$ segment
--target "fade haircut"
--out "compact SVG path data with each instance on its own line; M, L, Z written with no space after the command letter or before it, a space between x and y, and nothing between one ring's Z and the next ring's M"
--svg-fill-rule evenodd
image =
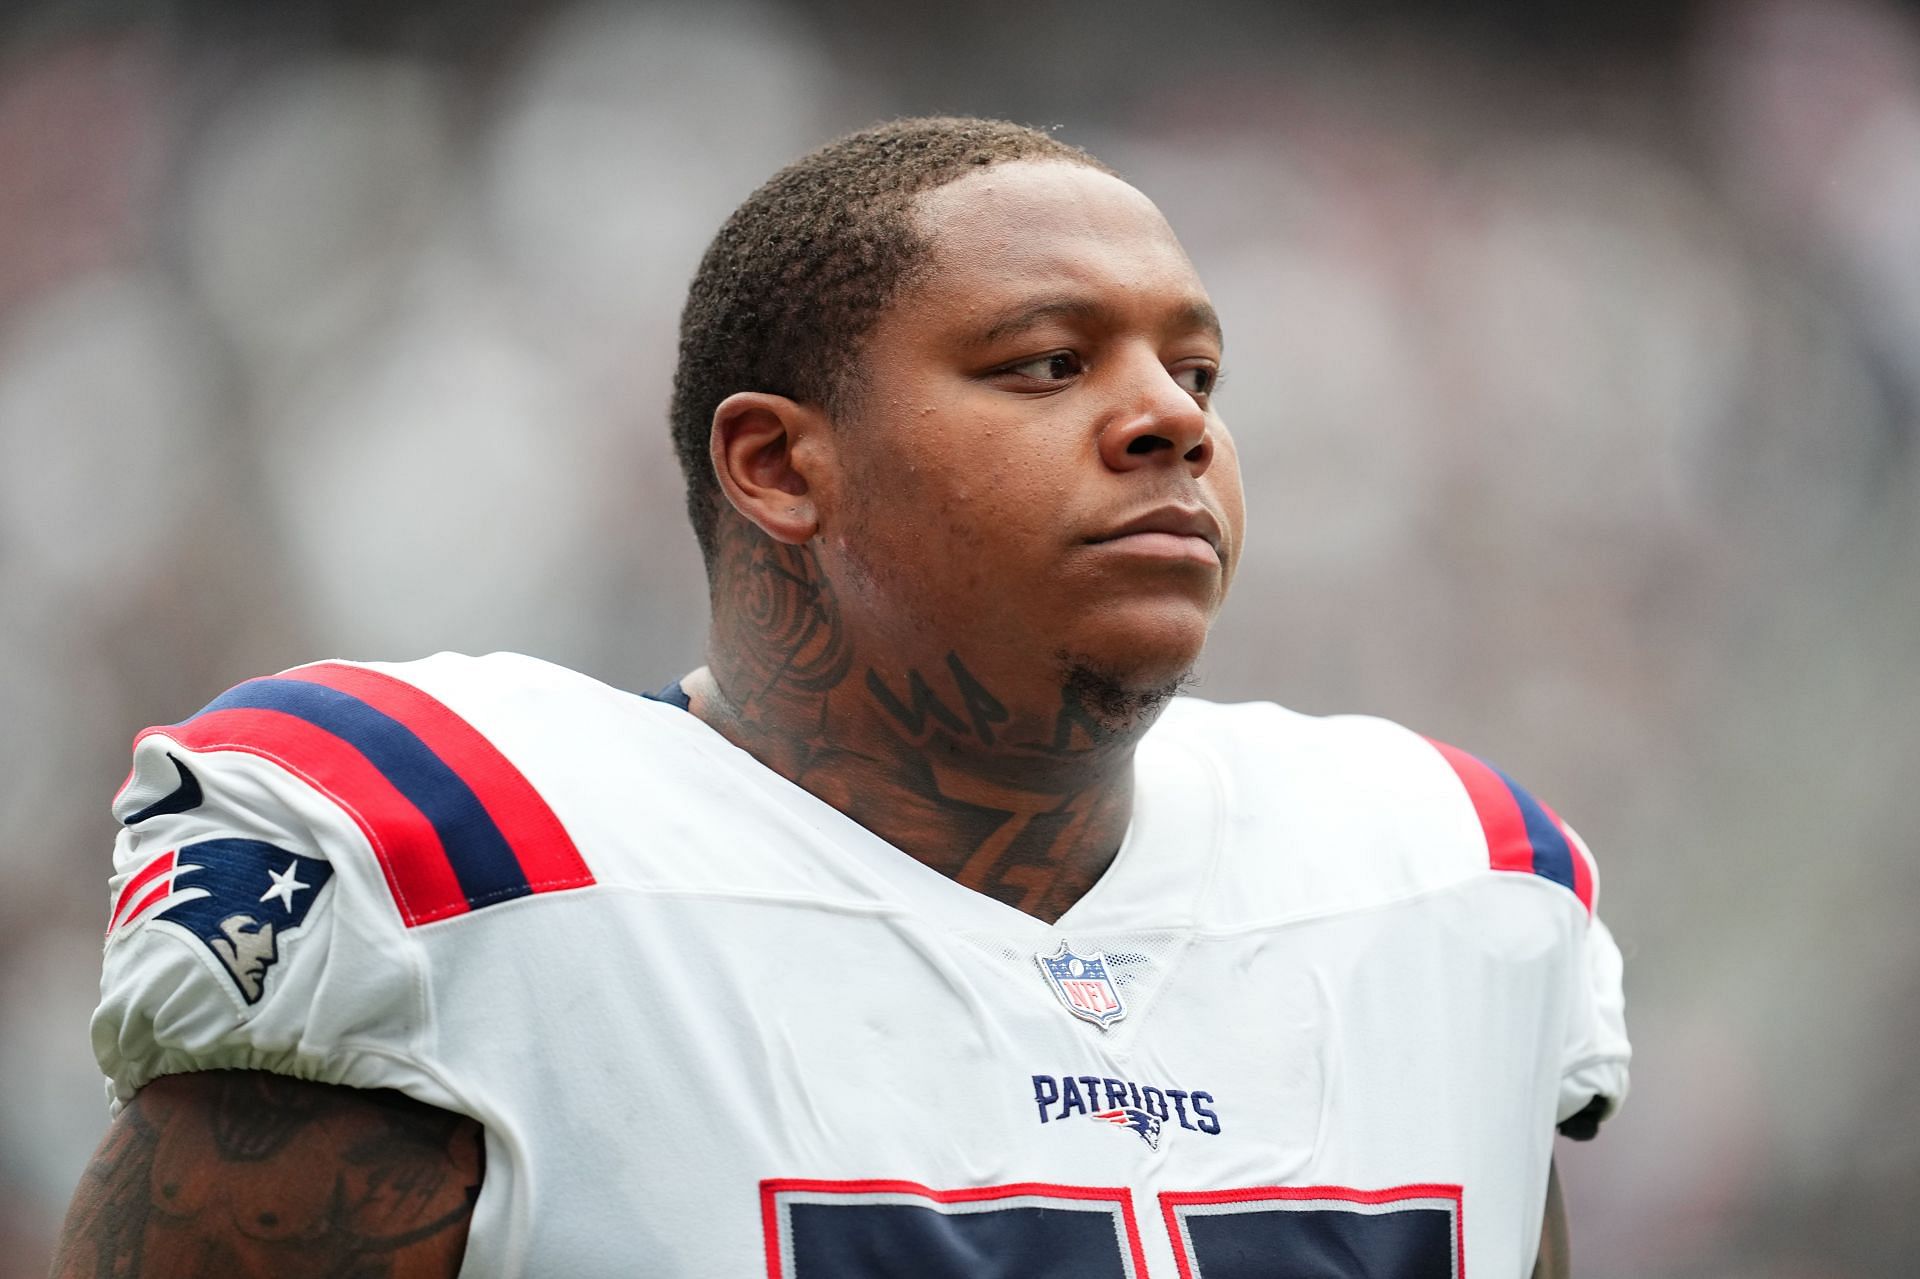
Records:
M724 501L708 454L712 415L727 396L744 390L773 393L841 415L860 389L857 355L880 316L927 263L933 246L914 226L912 212L916 197L985 167L1020 159L1060 160L1112 172L1092 156L1041 131L1004 121L933 116L885 123L831 142L776 173L729 217L700 261L683 313L670 416L675 449L686 478L688 511L710 578L715 571L719 519Z

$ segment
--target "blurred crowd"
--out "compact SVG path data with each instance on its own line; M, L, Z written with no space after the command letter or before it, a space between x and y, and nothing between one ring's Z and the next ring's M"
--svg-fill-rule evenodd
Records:
M136 728L183 717L235 680L312 659L522 649L631 688L654 687L699 662L705 595L663 421L679 302L705 240L743 195L789 157L877 117L940 110L1014 116L1093 149L1163 206L1214 293L1229 339L1221 408L1243 452L1251 523L1249 552L1196 693L1385 714L1499 760L1582 829L1603 867L1602 908L1627 951L1636 1092L1596 1143L1562 1150L1582 1279L1845 1279L1913 1274L1920 1246L1920 1108L1908 1091L1920 1032L1920 846L1912 817L1920 680L1920 17L1876 0L1762 0L1672 7L1668 20L1561 34L1372 3L1361 18L1249 0L1126 11L1079 0L972 0L915 18L869 3L720 3L428 6L174 6L153 18L101 6L25 6L0 21L0 713L0 1279L42 1274L65 1201L106 1120L88 1044L113 826L105 810Z

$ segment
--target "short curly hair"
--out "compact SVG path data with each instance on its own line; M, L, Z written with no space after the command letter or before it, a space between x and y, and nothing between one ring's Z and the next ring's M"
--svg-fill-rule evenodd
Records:
M670 418L675 449L686 478L688 513L710 574L716 564L718 519L724 502L708 453L712 416L727 395L747 390L778 394L840 414L848 408L859 385L856 356L881 314L929 257L932 245L915 229L910 213L917 197L981 168L1019 159L1061 160L1113 172L1094 157L1041 131L1004 121L961 117L929 117L891 121L833 141L777 172L728 218L705 253L692 283L682 318Z

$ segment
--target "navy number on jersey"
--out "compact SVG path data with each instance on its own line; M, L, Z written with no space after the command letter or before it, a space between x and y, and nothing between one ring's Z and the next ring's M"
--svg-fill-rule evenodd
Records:
M880 1279L908 1273L925 1279L1148 1279L1129 1190L1028 1183L942 1192L910 1182L770 1180L761 1184L769 1279ZM1422 1184L1373 1192L1321 1186L1162 1194L1159 1199L1183 1279L1435 1279L1462 1279L1461 1187Z
M925 1279L1146 1279L1130 1194L1126 1189L1025 1184L943 1191L902 1181L786 1181L761 1183L769 1279L879 1279L908 1274Z
M1162 1194L1160 1200L1183 1279L1271 1279L1280 1261L1287 1279L1459 1279L1464 1268L1460 1186L1416 1185L1381 1191L1362 1191L1331 1187L1268 1187L1236 1191Z

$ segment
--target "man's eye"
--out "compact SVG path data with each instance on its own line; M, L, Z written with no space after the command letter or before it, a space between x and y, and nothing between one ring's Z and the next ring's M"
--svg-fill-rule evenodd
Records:
M1177 383L1197 398L1203 399L1217 389L1220 379L1219 369L1211 366L1201 365L1175 371L1174 377Z
M1064 381L1083 372L1083 363L1078 355L1072 352L1055 352L1006 367L1005 371L1044 382Z

